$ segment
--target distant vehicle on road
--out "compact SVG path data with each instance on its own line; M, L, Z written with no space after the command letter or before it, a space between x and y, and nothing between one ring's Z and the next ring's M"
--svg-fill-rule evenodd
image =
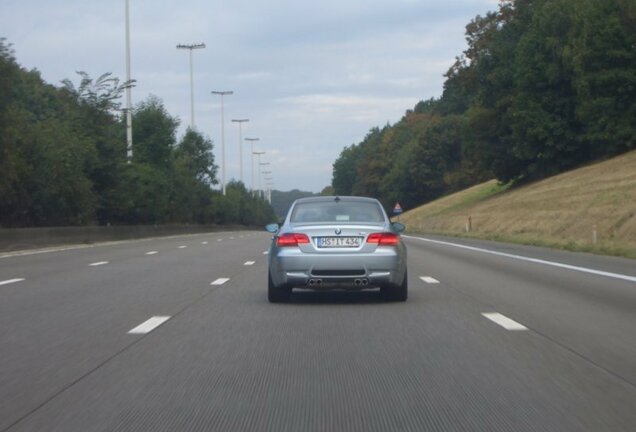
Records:
M385 299L395 301L406 301L408 295L407 250L399 234L405 229L404 224L392 223L378 200L364 197L330 197L299 198L292 205L282 225L272 224L265 228L274 234L268 256L268 298L270 302L283 302L288 301L293 289L329 290L338 289L357 290L378 288Z

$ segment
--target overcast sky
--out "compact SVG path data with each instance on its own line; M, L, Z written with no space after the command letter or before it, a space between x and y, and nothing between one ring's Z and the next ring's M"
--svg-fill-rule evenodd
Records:
M189 52L175 49L177 44L206 43L207 49L193 51L196 128L214 140L217 164L221 163L221 125L220 98L209 93L213 90L234 90L234 95L225 97L226 180L239 179L239 130L230 119L249 118L243 127L243 137L259 137L254 150L266 152L261 161L271 163L276 190L298 189L318 192L331 183L332 165L344 147L361 141L371 128L397 122L417 101L442 95L443 75L465 48L464 27L474 16L496 9L498 0L322 0L316 1L262 0L130 0L131 53L132 78L138 80L132 96L134 105L152 94L161 98L170 114L181 119L180 137L190 123ZM13 45L18 62L27 69L37 68L47 82L58 86L64 77L79 82L75 71L85 71L95 78L107 71L125 80L125 0L0 0L0 35ZM249 144L243 143L244 183L251 185Z

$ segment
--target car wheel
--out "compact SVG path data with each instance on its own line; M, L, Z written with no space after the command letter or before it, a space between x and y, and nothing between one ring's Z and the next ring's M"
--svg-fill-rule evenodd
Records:
M403 282L399 285L394 285L386 286L381 288L381 293L385 300L392 301L398 301L403 302L407 300L408 296L408 274L406 270L405 271Z
M291 293L291 289L285 285L279 286L275 285L272 280L271 274L268 272L268 299L270 303L278 303L290 301L289 300Z

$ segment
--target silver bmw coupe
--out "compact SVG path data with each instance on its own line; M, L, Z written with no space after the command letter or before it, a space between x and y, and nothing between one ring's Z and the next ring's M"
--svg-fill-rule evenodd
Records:
M284 302L289 300L292 289L330 290L337 289L357 290L378 288L386 300L405 301L408 295L407 258L406 248L400 236L405 227L398 222L392 223L378 200L364 197L322 197L301 198L293 203L282 225L272 224L265 228L274 235L268 254L268 298L270 302Z

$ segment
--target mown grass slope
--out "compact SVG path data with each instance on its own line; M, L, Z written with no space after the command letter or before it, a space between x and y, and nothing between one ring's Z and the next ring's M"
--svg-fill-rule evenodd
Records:
M531 184L516 188L509 188L493 180L438 200L404 213L400 218L410 232L447 234L513 242L624 256L636 258L636 150L612 159L565 173Z

